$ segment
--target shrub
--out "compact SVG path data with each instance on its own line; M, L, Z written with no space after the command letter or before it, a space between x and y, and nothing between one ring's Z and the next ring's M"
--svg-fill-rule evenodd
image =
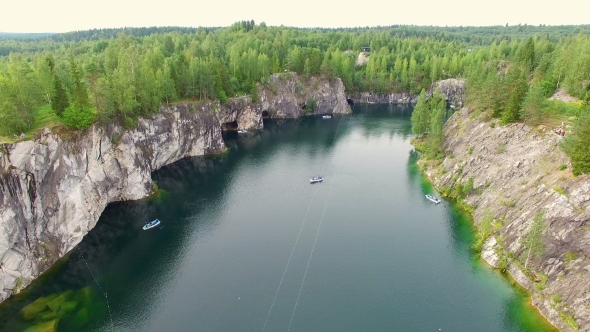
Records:
M65 125L69 127L69 128L82 129L88 128L94 121L96 117L97 112L95 108L85 107L79 108L74 105L70 105L62 114L62 119Z
M507 207L512 208L516 206L516 202L512 200L500 200L500 204Z
M470 177L463 186L462 191L462 196L465 197L470 194L473 190L473 183L474 181L473 177Z
M305 106L304 113L309 114L313 114L317 108L317 100L315 99L308 99Z
M568 315L567 314L560 311L559 314L563 321L574 331L578 331L579 329L579 325L572 316Z
M478 226L478 231L476 235L476 238L472 246L472 250L479 252L481 251L484 243L488 237L492 235L494 228L494 218L489 208L484 211L484 215L481 221Z
M538 85L542 92L544 97L549 97L555 92L556 88L556 82L554 82L547 80L542 80L540 81L539 81Z
M554 304L557 304L562 302L562 298L561 295L557 294L554 294L551 299Z
M558 193L563 196L565 196L565 190L563 188L557 187L553 187L554 190Z
M130 117L125 117L123 120L123 127L128 130L133 128L137 125L138 121L138 119Z
M121 139L121 135L117 133L115 133L111 138L111 143L116 146L118 145Z
M572 252L569 252L565 254L565 261L566 267L569 267L570 263L574 260L577 259L578 255L577 254Z
M225 92L226 91L221 90L220 92L219 90L218 97L219 99L222 104L227 102L228 98Z

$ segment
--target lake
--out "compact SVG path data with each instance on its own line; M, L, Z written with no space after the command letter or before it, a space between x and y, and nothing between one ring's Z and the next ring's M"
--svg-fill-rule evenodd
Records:
M356 105L353 115L334 115L330 120L317 117L283 120L265 120L265 129L244 134L228 133L225 138L229 151L220 155L183 159L152 174L160 190L155 196L140 201L111 203L83 242L23 292L0 305L0 331L35 331L55 327L60 331L439 331L554 331L532 307L526 293L480 260L470 248L474 238L471 219L447 200L436 206L423 196L435 192L416 167L417 153L413 150L409 106ZM162 226L146 231L141 229L145 221L160 218ZM324 176L323 183L309 184L312 176Z

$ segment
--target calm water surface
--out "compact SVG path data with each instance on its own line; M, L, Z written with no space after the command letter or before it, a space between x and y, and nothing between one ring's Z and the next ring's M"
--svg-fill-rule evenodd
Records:
M410 108L387 106L356 106L352 116L335 116L331 119L311 118L265 122L265 129L226 137L230 150L224 155L184 159L153 174L162 191L157 197L135 202L109 204L94 230L70 254L21 294L0 306L0 331L31 331L52 324L62 331L439 331L550 331L550 327L527 304L527 296L476 258L470 250L473 237L470 220L446 201L437 206L426 200L424 194L433 192L414 165L417 157L410 143ZM163 228L141 231L144 221L161 218ZM309 177L323 175L324 183L309 185Z

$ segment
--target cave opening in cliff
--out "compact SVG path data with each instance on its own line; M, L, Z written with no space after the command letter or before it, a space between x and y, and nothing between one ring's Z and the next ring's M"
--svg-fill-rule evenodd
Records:
M262 117L264 118L268 118L269 116L269 112L265 110L266 111L262 111Z
M347 102L350 106L354 105L354 100L350 98L345 99L347 100Z
M236 130L238 129L238 125L237 121L233 121L231 122L227 122L223 123L223 130Z

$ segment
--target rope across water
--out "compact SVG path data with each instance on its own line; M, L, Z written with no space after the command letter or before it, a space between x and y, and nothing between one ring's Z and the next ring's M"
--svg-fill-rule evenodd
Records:
M294 252L299 240L303 228L307 220L310 209L315 197L317 189L317 186L315 186L305 214L303 219L297 236L289 257L273 299L262 329L262 332L264 332L270 316L283 282ZM307 264L302 282L299 291L293 312L289 325L289 331L290 329L303 286L312 257L315 246L323 220L330 194L331 194L331 187L330 187L319 225L317 230L312 248ZM331 146L333 146L339 131L342 120L341 116ZM349 116L348 127L350 124L350 120L353 116ZM322 172L326 169L326 165L323 165Z
M108 300L108 295L106 291L102 289L96 278L90 269L88 264L83 255L81 251L80 250L80 255L86 266L88 270L98 287L103 296L105 296L108 311L111 324L111 330L114 331L114 325L111 313L110 306ZM106 289L106 284L105 287Z

